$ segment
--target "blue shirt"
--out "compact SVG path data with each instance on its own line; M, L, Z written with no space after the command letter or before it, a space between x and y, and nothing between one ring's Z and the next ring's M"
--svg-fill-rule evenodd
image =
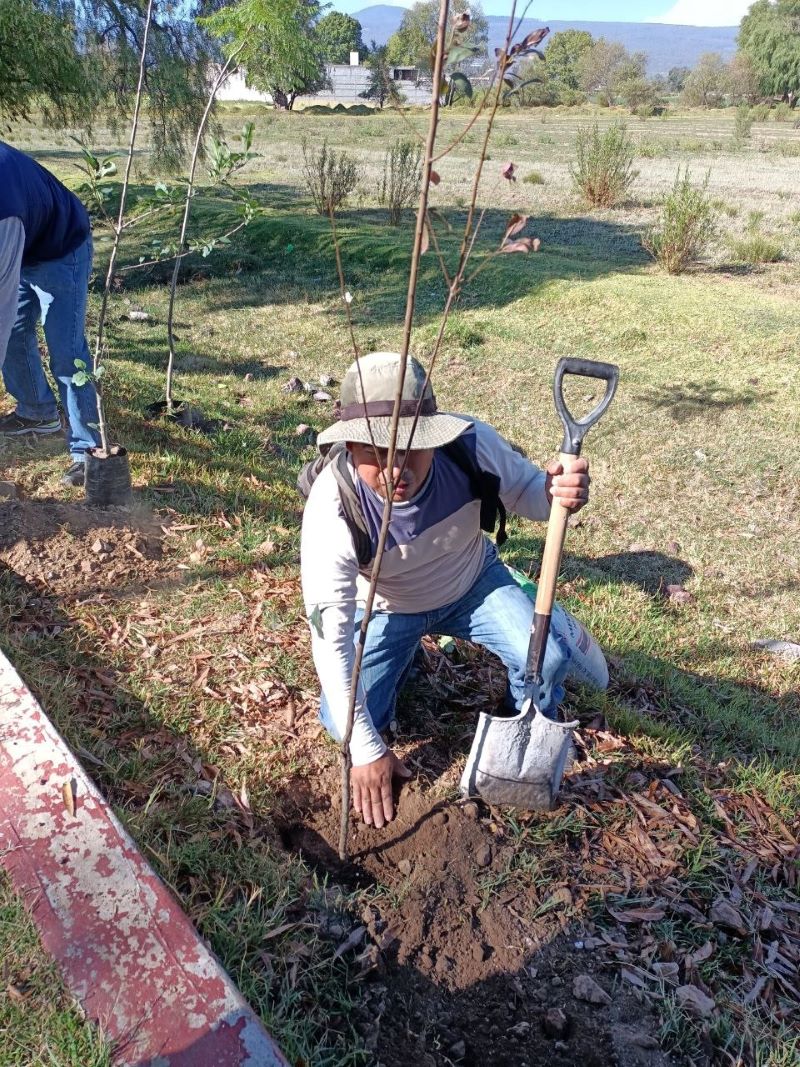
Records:
M50 173L30 157L0 140L0 219L18 217L24 226L25 238L22 262L23 267L64 257L81 245L90 234L90 220L82 202Z

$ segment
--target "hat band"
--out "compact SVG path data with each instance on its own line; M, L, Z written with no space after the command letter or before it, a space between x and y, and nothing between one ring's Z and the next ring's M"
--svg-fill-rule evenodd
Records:
M394 411L394 401L375 401L371 402L361 402L340 407L337 411L337 417L342 421L349 421L357 419L387 417L392 415ZM403 400L400 404L400 417L414 417L418 412L422 416L436 415L438 411L435 398L430 396L422 398L421 405L417 399Z

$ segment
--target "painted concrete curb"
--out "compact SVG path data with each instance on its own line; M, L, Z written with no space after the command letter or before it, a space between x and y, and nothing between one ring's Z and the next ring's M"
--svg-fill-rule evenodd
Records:
M128 1067L287 1067L287 1061L166 887L154 873L5 656L0 654L0 860L33 914L46 950L55 958L74 997L114 1044L116 1065Z

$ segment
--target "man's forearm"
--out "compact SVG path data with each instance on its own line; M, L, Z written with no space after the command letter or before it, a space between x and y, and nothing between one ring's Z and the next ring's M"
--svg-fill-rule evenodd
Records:
M346 729L354 655L354 611L334 604L318 610L312 624L312 649L315 666L331 717L339 737L343 737ZM373 724L367 708L364 691L359 681L351 746L351 754L354 767L369 763L383 756L386 748Z

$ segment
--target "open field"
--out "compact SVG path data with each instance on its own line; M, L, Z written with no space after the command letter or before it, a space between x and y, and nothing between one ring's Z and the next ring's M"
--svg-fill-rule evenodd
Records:
M144 420L144 408L163 394L167 266L120 273L109 316L111 414L116 435L130 448L139 504L131 516L89 512L57 480L66 459L53 446L5 448L0 465L25 498L0 505L0 642L291 1059L312 1064L606 1064L712 1063L786 1067L800 1062L797 1038L799 665L751 647L757 638L800 640L800 371L800 197L797 191L800 132L786 123L762 123L739 145L728 112L627 121L638 146L640 175L621 209L588 212L570 185L575 129L595 115L540 111L499 116L479 203L487 208L483 250L496 246L510 211L528 213L542 252L493 261L465 294L447 330L435 382L440 406L489 421L543 465L561 438L550 394L553 366L562 354L612 360L622 367L618 399L588 443L594 499L570 529L560 596L608 651L614 682L606 698L569 694L581 722L579 763L556 812L537 817L458 806L454 795L478 708L490 706L500 675L488 658L461 647L452 661L430 645L423 674L407 697L398 748L417 772L390 830L354 830L354 862L342 869L335 858L338 787L337 752L315 722L316 691L297 573L300 508L293 479L314 446L297 425L326 426L332 407L283 390L288 378L340 377L351 359L327 221L314 214L302 179L301 137L345 147L362 161L362 183L337 223L358 341L364 351L399 345L412 229L389 227L375 197L386 145L408 129L398 116L287 115L230 104L219 115L230 139L252 117L258 156L237 177L263 205L263 213L224 250L187 260L177 305L178 395L215 421L209 434ZM679 278L660 273L640 244L680 164L708 182L720 210L721 232L706 262ZM474 130L441 164L433 201L455 232L440 231L445 254L455 251L479 139ZM75 186L76 145L67 137L20 125L10 139ZM430 254L424 260L413 349L423 360L433 343L445 289ZM783 251L779 262L753 266L736 261L730 248L752 214ZM535 573L544 530L514 520L504 558ZM132 230L120 265L134 265L168 229ZM573 980L588 972L611 993L612 1004L590 1005L573 996ZM225 223L227 208L206 197L194 233ZM689 984L715 1000L705 1016L678 991ZM563 1034L543 1030L543 1017L560 1007L570 1019ZM144 151L135 162L139 188L156 178ZM100 273L110 244L98 226L95 255ZM443 121L443 140L467 120L462 111ZM503 183L498 170L509 159L523 181ZM97 131L93 148L118 147L108 131ZM131 306L148 311L150 322L128 321Z

